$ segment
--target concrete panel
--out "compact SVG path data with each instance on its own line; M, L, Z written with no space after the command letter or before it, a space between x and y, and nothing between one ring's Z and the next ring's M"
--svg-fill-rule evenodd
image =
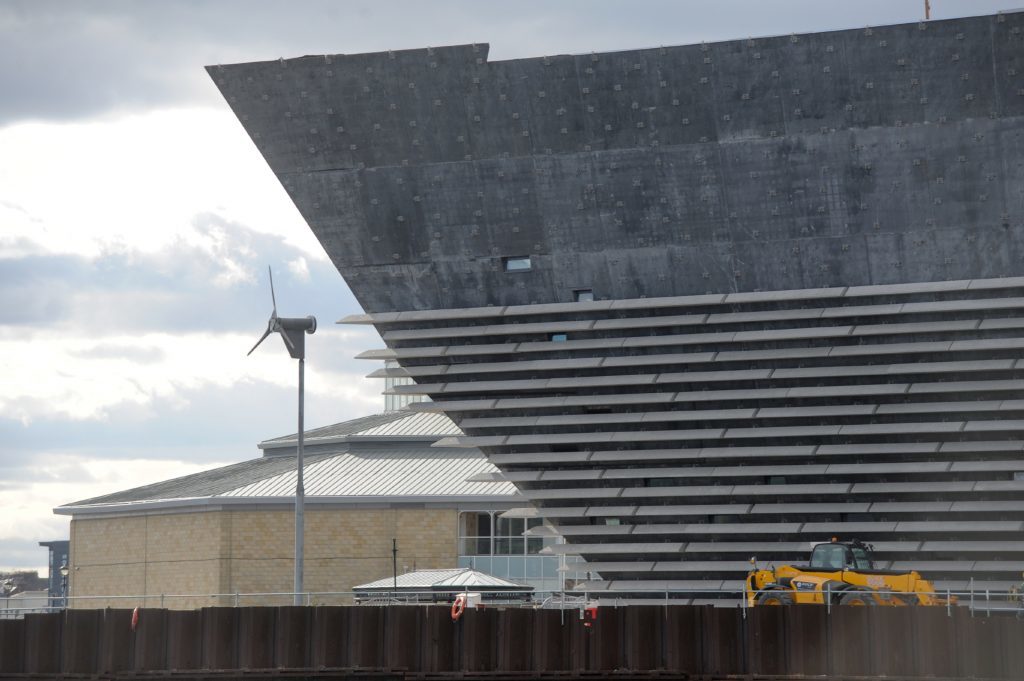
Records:
M886 513L941 513L953 510L953 502L945 501L915 502L909 501L902 502L875 502L870 505L871 512Z
M972 381L949 381L926 383L913 383L908 390L910 394L952 392L950 393L967 392L1012 391L1024 390L1024 380L1011 379L1009 380Z
M876 413L883 414L928 413L949 413L991 411L998 411L1001 405L1001 401L972 401L968 402L934 402L879 405Z
M636 516L676 516L699 515L742 515L747 513L750 508L750 504L707 504L705 505L674 505L640 506L636 507Z
M815 502L813 503L787 503L755 504L750 511L754 514L791 514L796 515L822 513L866 513L871 505L867 503L837 503Z
M851 490L855 494L904 493L966 492L973 491L976 483L969 481L946 481L944 482L903 482L881 483L855 483Z
M806 484L774 484L752 485L736 485L733 489L733 496L790 495L828 495L848 493L851 485L843 483L808 483Z

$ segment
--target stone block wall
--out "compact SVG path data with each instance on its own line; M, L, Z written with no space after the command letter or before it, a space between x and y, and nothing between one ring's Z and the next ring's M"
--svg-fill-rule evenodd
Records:
M210 597L214 594L287 593L293 588L294 515L290 508L278 510L210 511L73 519L71 529L71 573L68 586L74 608L156 606L183 608L231 604L235 596ZM305 590L312 592L348 592L353 586L385 577L392 572L392 538L398 539L398 572L419 568L455 567L457 560L457 511L453 509L333 509L306 511ZM290 597L239 597L243 605L291 603ZM340 596L312 597L318 602L345 602Z

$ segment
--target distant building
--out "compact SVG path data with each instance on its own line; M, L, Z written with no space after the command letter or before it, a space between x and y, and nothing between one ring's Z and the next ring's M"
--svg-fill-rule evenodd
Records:
M50 599L63 598L63 578L60 572L61 567L69 564L69 540L39 541L39 545L48 549L48 570L47 589Z
M542 591L560 588L560 557L538 553L558 540L551 537L523 537L526 528L541 526L541 519L503 518L502 513L525 503L508 481L469 481L497 471L478 450L432 446L443 438L461 433L446 416L401 411L359 418L306 432L305 442L306 531L305 588L313 592L342 592L392 573L392 539L397 539L399 571L469 567L532 584ZM181 597L170 599L166 595L289 592L292 586L294 533L293 508L296 436L290 435L261 442L262 457L205 472L61 506L54 512L71 516L71 594L79 599L86 596L147 595L151 606L162 600L167 607L192 607L211 604L211 598ZM118 601L100 599L75 601L75 608L114 605Z

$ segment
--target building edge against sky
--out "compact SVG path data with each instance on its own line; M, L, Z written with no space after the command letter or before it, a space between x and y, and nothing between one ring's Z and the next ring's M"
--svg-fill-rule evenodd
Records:
M1024 566L1021 370L1024 231L1024 13L634 51L489 62L486 44L359 55L324 55L208 68L212 77L368 313L349 321L375 324L389 348L365 356L399 362L385 374L415 380L394 394L424 393L467 434L444 444L478 446L563 535L603 578L593 588L634 590L738 577L750 553L776 560L798 560L813 540L850 534L874 542L883 566L921 569L950 587L1009 585Z

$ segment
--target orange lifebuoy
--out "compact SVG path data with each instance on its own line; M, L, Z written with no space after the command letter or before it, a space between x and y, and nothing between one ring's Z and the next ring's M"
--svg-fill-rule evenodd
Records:
M457 621L462 615L465 610L466 602L466 598L463 594L459 594L454 601L451 610L451 617L453 622Z

